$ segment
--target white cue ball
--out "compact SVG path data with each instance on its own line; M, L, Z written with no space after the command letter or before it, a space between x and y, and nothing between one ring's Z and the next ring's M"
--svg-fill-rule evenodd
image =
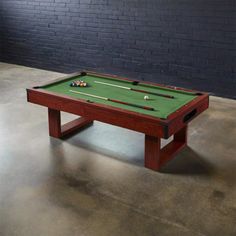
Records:
M148 96L144 96L144 99L147 100L150 98Z

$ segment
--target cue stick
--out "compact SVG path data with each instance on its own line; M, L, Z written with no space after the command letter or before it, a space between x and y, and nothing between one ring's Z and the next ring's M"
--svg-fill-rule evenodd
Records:
M138 92L150 94L160 96L167 98L169 98L173 99L174 97L174 96L163 94L152 92L145 90L134 89L134 88L122 86L108 83L97 81L95 81L93 82L97 83L109 86L116 87L128 90L130 90Z
M92 97L104 100L113 102L122 104L131 106L144 109L146 110L150 110L153 111L154 109L154 108L146 106L144 106L136 104L125 102L119 100L113 99L108 98L95 95L82 92L72 90L68 90L71 92L81 94L83 95Z

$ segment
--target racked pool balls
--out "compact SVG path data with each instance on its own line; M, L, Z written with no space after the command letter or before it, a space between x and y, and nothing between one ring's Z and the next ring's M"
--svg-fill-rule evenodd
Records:
M86 87L87 85L87 83L81 80L77 80L79 81L75 81L71 82L70 86L73 87Z

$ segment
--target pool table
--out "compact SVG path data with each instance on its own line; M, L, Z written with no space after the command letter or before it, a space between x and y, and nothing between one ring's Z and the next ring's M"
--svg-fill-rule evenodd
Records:
M206 93L141 81L136 81L111 75L100 74L93 72L86 71L71 74L67 76L46 84L27 89L27 98L28 102L37 104L48 107L49 135L56 138L62 138L92 124L94 120L110 124L140 132L145 134L145 151L144 162L145 167L157 171L187 145L187 129L188 123L209 107L209 95ZM61 111L71 113L80 117L61 126ZM79 80L86 82L88 86L84 87L71 87L71 82ZM173 135L173 140L161 149L161 139L167 139Z

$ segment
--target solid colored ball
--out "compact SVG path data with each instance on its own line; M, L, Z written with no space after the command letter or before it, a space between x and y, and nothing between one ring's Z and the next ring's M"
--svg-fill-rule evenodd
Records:
M144 96L144 99L147 100L150 98L148 96Z

